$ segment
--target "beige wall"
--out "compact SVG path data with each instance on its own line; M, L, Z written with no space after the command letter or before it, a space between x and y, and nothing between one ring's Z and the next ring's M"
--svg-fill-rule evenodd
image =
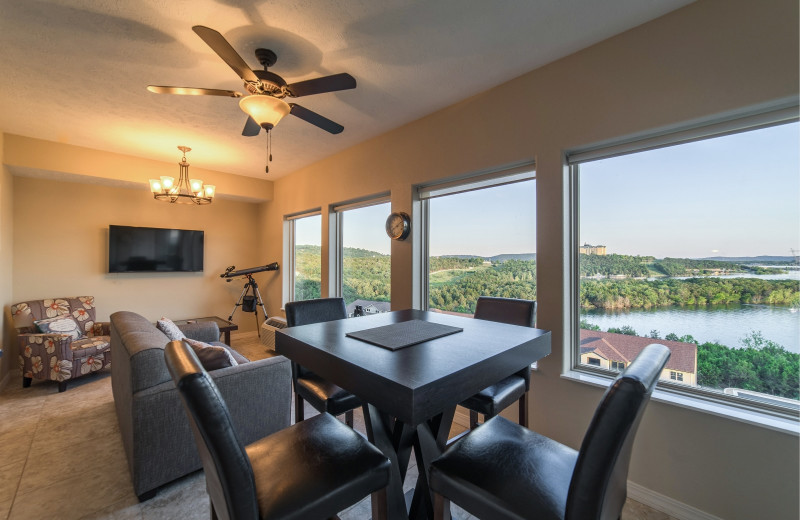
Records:
M163 315L176 319L211 315L228 316L243 287L242 281L227 283L218 277L229 264L244 268L266 263L259 259L254 238L258 236L258 204L219 199L207 206L171 204L155 201L147 191L16 176L14 180L13 302L49 297L87 295L95 295L99 320L106 321L111 313L120 310L136 311L153 321ZM108 274L107 268L108 228L109 224L204 230L205 234L204 272L200 273ZM243 315L239 310L235 317L242 330L255 330L255 319L252 314ZM259 278L267 278L275 273L262 273Z
M541 362L533 382L532 425L539 431L577 448L602 390L561 378L569 317L568 215L569 209L564 152L569 149L711 118L798 94L798 8L796 0L701 0L696 3L527 74L487 92L354 147L275 182L275 198L262 209L262 257L281 258L283 215L322 206L322 229L329 229L328 209L333 203L390 191L393 209L409 212L417 223L412 197L415 184L537 159L538 324L553 332L553 354ZM727 519L798 518L798 437L664 404L654 402L646 414L635 449L629 478L642 486L714 515ZM392 307L401 309L414 303L414 265L419 232L406 241L392 244ZM281 306L281 287L274 283L266 296L272 313ZM328 236L323 233L323 256L328 250ZM323 269L323 292L329 283L328 273Z
M180 152L175 148L175 162L163 162L110 152L95 150L83 147L10 134L6 134L3 162L13 168L22 168L39 172L57 172L60 177L69 176L80 182L111 184L149 189L148 179L165 175L177 177ZM273 193L273 182L263 179L236 175L202 168L193 163L190 170L191 178L200 178L207 184L215 185L218 196L253 202L260 202L271 200ZM191 151L186 158L191 163Z
M10 368L18 366L16 362L17 357L16 350L13 340L13 329L10 324L10 305L12 301L12 284L13 238L13 196L14 178L3 163L4 137L0 132L0 165L2 169L0 173L0 306L2 310L2 316L0 316L0 347L4 353L0 361L0 389L4 385Z

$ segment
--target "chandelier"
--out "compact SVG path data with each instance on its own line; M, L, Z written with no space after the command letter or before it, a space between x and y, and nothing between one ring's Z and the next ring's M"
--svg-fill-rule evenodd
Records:
M178 203L202 205L211 203L215 194L215 185L204 185L202 179L189 179L189 164L186 159L186 153L192 149L186 146L176 147L183 152L183 156L179 164L180 170L178 181L170 176L162 176L158 179L149 179L150 188L155 199L172 203Z

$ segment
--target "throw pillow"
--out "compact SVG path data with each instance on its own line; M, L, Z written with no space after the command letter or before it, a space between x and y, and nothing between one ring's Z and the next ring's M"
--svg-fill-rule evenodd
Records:
M83 337L84 335L76 320L69 315L34 321L34 324L39 332L43 333L58 334L71 336L73 340L77 340Z
M239 364L229 351L225 347L217 346L188 338L182 340L192 347L205 370L209 371L232 366L236 366Z
M184 334L173 321L165 317L163 317L157 321L157 328L163 332L171 341L180 340L185 338Z

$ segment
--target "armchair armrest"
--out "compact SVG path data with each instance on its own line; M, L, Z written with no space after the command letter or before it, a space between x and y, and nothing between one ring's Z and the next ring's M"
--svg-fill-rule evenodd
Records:
M72 337L68 335L47 333L23 333L18 335L19 354L24 358L32 358L39 357L42 363L48 361L49 357L54 355L61 359L72 359L72 351L71 349Z
M193 323L178 325L178 328L188 337L192 339L208 343L220 340L220 333L218 325L214 322L196 322Z

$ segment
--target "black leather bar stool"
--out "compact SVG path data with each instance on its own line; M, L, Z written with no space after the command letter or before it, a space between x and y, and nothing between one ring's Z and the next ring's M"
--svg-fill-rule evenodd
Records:
M322 413L327 412L334 416L345 413L345 424L354 427L353 409L360 407L362 403L356 396L329 382L292 361L292 375L295 394L295 422L304 421L304 400L309 402L315 409ZM321 299L291 302L285 304L285 309L288 327L324 322L348 318L344 298L325 298Z
M478 425L478 414L484 414L484 421L493 417L515 402L519 401L519 425L529 427L527 398L530 387L530 367L525 368L458 404L470 410L470 429L475 429ZM521 326L534 327L536 301L516 299L480 296L477 302L474 318Z
M607 390L596 411L578 451L499 417L495 417L466 435L431 464L430 485L435 494L435 514L438 519L449 519L449 501L453 501L470 513L480 518L493 519L543 519L598 520L619 519L626 499L627 477L632 446L640 420L661 372L670 356L670 350L661 344L648 345Z
M207 487L211 500L211 518L245 520L258 519L305 520L330 518L372 493L384 493L390 474L390 460L359 434L330 415L324 413L245 446L240 443L226 405L214 382L200 364L193 350L182 341L172 341L165 348L165 359L188 416L205 472ZM379 497L375 502L386 504Z

